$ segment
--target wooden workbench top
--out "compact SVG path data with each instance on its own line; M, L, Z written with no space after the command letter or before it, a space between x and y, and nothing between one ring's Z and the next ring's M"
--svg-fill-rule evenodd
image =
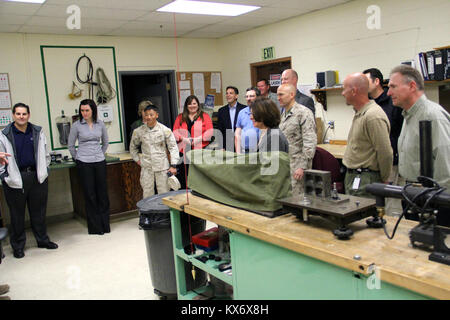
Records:
M321 217L311 215L308 223L303 222L290 213L274 218L269 218L243 210L220 204L216 202L198 197L189 194L189 204L187 204L185 193L176 196L164 198L163 203L174 209L183 210L190 214L247 235L314 258L366 275L370 275L376 266L381 280L434 298L443 299L450 299L450 266L428 260L429 251L410 247L408 231L418 223L412 221L402 220L399 225L393 240L389 240L381 229L372 229L366 227L365 219L348 225L355 233L350 240L337 240L331 231L337 227ZM386 217L388 233L391 234L397 218ZM361 256L361 260L354 260L355 255Z
M324 149L333 155L335 158L339 159L343 159L347 145L335 144L318 144L317 147Z

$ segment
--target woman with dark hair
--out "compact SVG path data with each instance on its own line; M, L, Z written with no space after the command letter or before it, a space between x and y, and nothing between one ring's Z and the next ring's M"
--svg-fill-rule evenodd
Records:
M177 116L174 124L173 131L175 138L178 144L181 159L185 160L183 156L186 152L192 149L201 149L206 147L210 143L211 137L213 134L213 127L211 119L209 115L201 110L199 100L195 95L191 95L185 100L183 112ZM178 166L178 179L180 182L182 189L186 189L186 180L188 173L188 164L183 164Z
M80 102L79 111L80 120L76 121L71 128L68 141L68 148L73 158L76 162L77 169L80 181L82 186L85 199L85 208L89 234L97 234L102 235L110 232L109 213L109 200L107 190L105 153L108 146L108 137L106 128L103 122L97 118L97 105L93 100L85 99ZM76 150L75 145L76 140L78 140L78 150Z
M250 117L253 123L254 127L260 129L260 137L258 143L258 151L262 152L277 151L282 151L288 153L289 149L288 142L285 136L278 128L281 118L279 110L276 104L270 99L263 97L257 97L250 107L251 112Z

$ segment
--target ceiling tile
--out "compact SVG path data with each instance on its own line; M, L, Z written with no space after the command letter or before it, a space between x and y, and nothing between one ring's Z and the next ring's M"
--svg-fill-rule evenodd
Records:
M167 30L146 30L142 29L138 30L132 30L116 29L118 30L111 31L104 35L117 36L129 36L148 37L173 37L173 31Z
M41 4L25 3L24 3L2 1L0 3L0 12L3 14L8 14L27 15L31 15L33 14L40 8Z
M220 16L199 15L195 14L175 14L175 21L178 23L201 23L210 24L220 22L228 19L228 17ZM143 15L136 20L143 21L169 22L173 23L173 13L159 12L150 12L150 13Z
M165 24L157 22L157 23L144 22L138 21L140 22L135 21L133 22L129 22L123 25L120 29L125 30L149 30L158 31L164 34L167 30L173 37L175 29L172 23ZM176 27L177 33L183 33L203 27L205 25L199 24L177 24Z
M66 27L66 20L65 18L61 18L51 17L53 18L37 16L32 16L25 24L25 25L30 26L40 26L55 27L59 28L64 27Z
M0 24L0 32L6 32L4 33L11 32L18 32L19 28L20 30L20 25L12 25Z
M61 5L68 6L74 4L79 6L88 7L103 8L122 9L151 10L155 10L173 1L170 0L110 0L47 0L44 4L53 5Z
M239 32L242 32L253 28L252 26L244 25L234 25L236 24L230 25L218 24L216 24L208 26L197 30L206 32L209 31L213 33L223 33L223 32L231 34Z
M230 34L226 32L220 32L214 33L207 31L203 31L199 30L197 31L193 31L185 34L180 37L185 38L209 38L216 39L221 38Z
M110 19L129 20L133 20L143 15L145 12L138 10L132 10L120 9L122 10L107 8L97 8L93 9L93 8L81 6L83 7L80 7L81 11L81 17L96 19Z
M39 16L56 17L67 17L70 15L66 12L68 7L69 6L63 5L53 5L45 4L34 14Z
M0 24L3 25L21 25L25 23L30 19L31 19L31 16L22 15L6 14L2 14L4 13L0 14Z
M82 17L81 22L81 28L87 27L89 28L93 27L108 28L113 29L118 28L122 26L128 22L129 21L123 20L119 20L99 19L89 19L85 18L84 20Z
M41 26L36 26L22 25L18 31L18 32L23 33L33 33L52 34L70 34L71 30L68 29L63 27Z
M238 4L247 5L262 6L266 6L276 2L277 3L284 1L286 0L283 0L236 0L201 0L199 1L212 2L227 3ZM297 0L295 1L299 1L301 0Z
M3 32L28 32L32 33L105 35L173 37L175 32L174 21L174 14L154 11L172 0L48 0L43 4L32 4L0 2L0 25L7 26L3 29L12 30ZM175 14L177 36L207 38L217 38L244 31L263 25L270 24L314 10L320 9L350 1L348 0L319 0L311 1L289 0L201 0L213 2L236 3L251 5L260 5L261 9L236 17L214 16L187 14ZM66 12L68 6L73 4L78 5L81 11L81 30L68 30L65 23L70 14ZM15 26L22 25L17 31Z

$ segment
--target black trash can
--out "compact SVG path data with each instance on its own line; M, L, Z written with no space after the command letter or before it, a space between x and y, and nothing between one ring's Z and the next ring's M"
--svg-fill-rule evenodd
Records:
M177 296L176 280L171 229L170 214L170 208L162 203L163 198L187 192L185 189L152 196L139 201L137 205L140 215L139 225L140 229L144 230L150 274L154 292L162 299L175 299ZM191 290L201 286L205 285L207 278L205 272L197 268L195 280L192 277L192 264L185 262L185 273L187 290ZM181 214L181 221L183 248L189 244L189 226L187 214ZM206 224L205 220L190 216L191 228L192 236L205 230Z

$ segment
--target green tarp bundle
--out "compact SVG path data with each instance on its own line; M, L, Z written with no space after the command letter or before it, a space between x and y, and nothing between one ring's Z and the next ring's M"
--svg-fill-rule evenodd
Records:
M216 201L232 206L249 210L273 212L283 207L275 200L291 196L291 185L289 159L289 154L282 152L271 152L240 154L219 150L200 149L189 151L187 155L189 162L188 188Z

